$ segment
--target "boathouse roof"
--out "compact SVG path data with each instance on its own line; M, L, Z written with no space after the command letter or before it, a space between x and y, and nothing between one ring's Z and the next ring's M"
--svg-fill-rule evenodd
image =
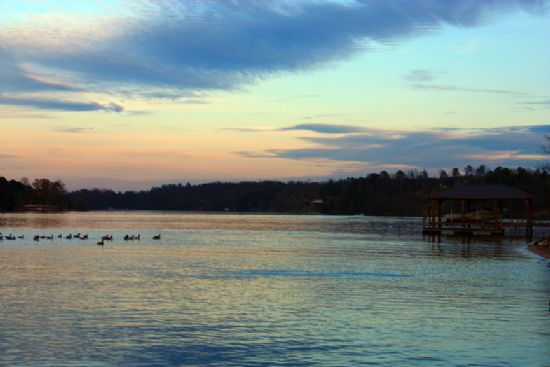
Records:
M462 199L485 200L531 200L536 198L532 195L512 187L503 184L485 185L465 184L436 194L432 197L435 199L447 199L458 200Z

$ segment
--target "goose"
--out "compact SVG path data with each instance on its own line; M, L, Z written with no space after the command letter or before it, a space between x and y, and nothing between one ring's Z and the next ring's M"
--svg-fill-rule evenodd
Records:
M53 237L55 236L51 235L49 236L45 236L45 239L52 240L53 240Z
M83 240L87 240L88 238L88 234L86 234L80 237L82 241Z
M99 242L97 242L97 245L100 246L104 246L104 240L103 239Z
M60 234L56 237L61 238L62 238L62 234Z

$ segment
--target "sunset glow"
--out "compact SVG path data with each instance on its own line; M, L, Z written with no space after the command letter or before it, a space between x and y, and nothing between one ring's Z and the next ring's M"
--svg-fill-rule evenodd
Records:
M545 159L541 149L544 133L550 132L550 42L550 2L511 0L468 2L338 0L262 2L240 1L86 1L0 1L0 175L13 179L47 177L65 180L69 189L84 188L142 189L163 183L276 179L319 179L361 175L382 170L417 168L431 172L470 165L538 167Z

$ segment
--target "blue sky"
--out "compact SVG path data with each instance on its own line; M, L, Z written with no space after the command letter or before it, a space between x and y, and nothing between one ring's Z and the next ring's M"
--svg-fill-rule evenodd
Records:
M2 152L0 156L0 175L12 178L44 176L63 179L72 188L84 187L143 188L160 182L255 179L318 178L362 175L371 171L420 168L432 172L472 164L537 167L546 161L541 152L542 136L548 129L550 105L550 2L541 0L447 1L440 0L338 1L307 0L295 1L84 1L0 1L0 120Z

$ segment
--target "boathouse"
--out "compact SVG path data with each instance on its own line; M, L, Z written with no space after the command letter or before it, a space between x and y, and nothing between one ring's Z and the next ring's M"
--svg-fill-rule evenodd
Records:
M508 233L518 235L520 231L530 238L533 233L534 210L533 205L535 197L522 191L506 185L478 185L466 184L435 194L431 200L431 206L426 212L423 222L423 234L436 234L446 233L470 235L482 234L495 235L504 235Z
M59 212L63 210L58 206L54 205L40 204L24 204L26 205L19 206L16 210L20 212L29 212L50 213Z

